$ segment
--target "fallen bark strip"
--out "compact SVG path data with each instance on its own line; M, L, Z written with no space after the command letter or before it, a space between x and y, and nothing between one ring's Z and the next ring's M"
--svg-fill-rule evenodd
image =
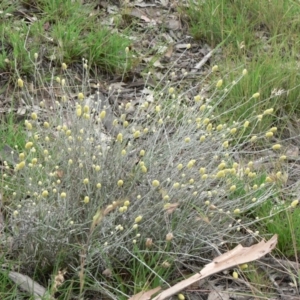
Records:
M233 267L239 265L260 259L262 257L272 251L275 247L277 243L277 235L274 235L268 242L262 241L250 247L244 247L241 245L239 245L230 251L219 256L215 258L212 262L208 264L198 273L188 278L165 290L152 299L154 300L163 300L172 296L173 295L178 293L192 284L207 277L211 275L219 272ZM131 297L129 300L147 300L160 289L160 286L150 291L145 291Z

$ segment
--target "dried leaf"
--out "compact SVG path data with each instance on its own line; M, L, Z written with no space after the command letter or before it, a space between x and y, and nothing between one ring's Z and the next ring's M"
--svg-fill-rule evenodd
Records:
M168 298L184 289L194 283L207 277L211 275L235 266L253 261L258 259L270 252L274 249L277 243L277 235L274 235L270 240L266 242L262 241L250 247L244 247L241 245L239 245L232 250L216 258L209 264L207 264L201 272L194 275L189 278L178 283L172 287L164 291L154 298L152 300L162 300Z
M9 277L18 287L34 296L35 299L42 299L42 298L46 293L46 289L28 276L17 272L11 271L9 273Z
M165 209L167 213L168 214L172 214L179 205L179 203L173 203L171 204Z
M151 299L151 296L161 290L161 287L157 287L155 288L147 291L143 291L129 298L128 300L147 300Z

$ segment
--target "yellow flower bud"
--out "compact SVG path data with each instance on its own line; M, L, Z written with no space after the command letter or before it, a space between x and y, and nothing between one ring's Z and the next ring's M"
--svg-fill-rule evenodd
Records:
M212 68L212 72L216 72L218 69L218 65L214 65Z
M135 223L137 223L141 222L141 221L143 217L140 215L139 216L135 218Z
M200 95L196 95L194 98L195 103L196 102L199 102L201 100L201 96Z
M78 98L81 102L84 98L84 95L81 91L79 94L78 92Z
M236 190L236 185L232 185L230 188L231 193L232 192Z
M295 200L291 203L291 207L294 208L298 205L299 201L300 200Z
M206 105L204 104L200 106L199 110L202 112L206 109Z
M121 143L123 141L123 137L122 133L119 133L117 136L117 141Z
M20 163L16 165L15 170L16 168L16 171L23 169L25 166L25 161L21 161Z
M85 105L83 109L84 113L86 113L86 115L89 111L89 106Z
M221 79L217 82L216 87L219 88L222 86L223 83L223 80Z
M265 110L263 114L266 115L272 114L274 110L275 109L271 108L266 110Z
M138 130L134 132L133 137L135 138L139 138L140 136L140 131Z
M31 117L34 121L35 120L37 119L37 115L34 111L31 115Z
M252 97L254 98L258 98L260 95L260 93L256 92L258 93L254 93Z
M200 138L200 142L204 142L206 138L203 134Z
M189 169L193 167L195 164L196 162L197 161L193 159L189 161L187 165L187 169L188 167Z
M230 131L231 134L235 134L237 132L237 128L232 128Z
M19 160L21 161L25 159L25 154L24 153L20 153L19 156Z
M123 180L118 180L117 185L119 186L117 187L122 187L124 183Z
M143 166L142 165L141 170L143 173L147 173L147 167Z
M86 196L85 195L84 200L83 202L86 204L89 203L89 199L90 200L88 196Z
M99 116L102 121L106 116L106 111L104 110L100 112Z
M66 70L67 68L67 64L63 63L62 62L62 66L61 66L63 70Z
M27 129L28 130L32 130L32 124L30 122L26 121L25 120L25 125Z
M241 270L244 270L248 268L248 264L243 264L239 266Z
M218 125L216 129L218 130L216 131L221 131L223 127L223 125L221 124L219 125Z
M273 132L270 131L266 133L266 137L271 138L269 137L273 137Z
M232 274L233 278L236 279L238 278L238 273L234 271Z
M228 148L229 147L229 143L230 142L227 141L223 142L222 146L225 148Z
M43 198L44 197L47 197L48 195L49 194L47 190L44 190L42 193Z
M80 105L78 105L76 109L76 113L77 117L80 117L82 114L82 109Z
M17 80L18 87L23 88L24 84L23 80L20 78Z
M256 135L255 135L251 137L250 141L252 142L256 141L257 137Z
M281 146L280 144L276 144L272 146L272 149L274 150L278 150L282 147Z
M274 133L275 132L277 131L277 127L273 127L269 130Z
M225 177L225 173L223 169L222 171L220 171L216 174L216 178L221 178Z
M180 185L181 184L177 182L173 184L173 186L174 188L178 188Z
M222 162L218 165L218 169L221 170L225 168L226 167L226 163L224 161Z
M204 126L205 125L209 124L210 120L209 118L205 118L203 121Z
M33 143L31 142L27 142L25 145L26 150L27 149L31 149L33 145Z
M249 126L250 122L249 121L245 121L243 126L245 127L243 128L247 128Z
M154 187L158 187L160 183L159 182L158 180L153 180L152 183L153 188Z
M178 294L178 299L181 300L185 300L185 296L182 294Z
M173 94L175 90L173 87L170 87L169 90L169 94Z

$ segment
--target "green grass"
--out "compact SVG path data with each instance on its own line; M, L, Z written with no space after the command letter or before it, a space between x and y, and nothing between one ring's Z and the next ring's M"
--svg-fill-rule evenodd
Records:
M238 107L234 115L242 116L254 116L257 110L262 109L266 106L273 106L275 110L273 117L261 124L266 128L276 124L283 117L300 116L298 96L300 91L299 83L298 58L299 41L296 37L299 31L300 6L298 1L289 0L267 1L223 1L214 0L198 1L190 1L188 7L181 7L179 10L186 19L191 33L194 38L209 44L213 49L222 43L220 57L216 56L216 62L220 65L221 75L225 81L232 81L234 72L227 72L237 65L244 65L249 72L248 79L233 89L230 99L219 108L220 111L226 112L233 107ZM260 101L246 101L248 97L257 92L261 93ZM232 113L225 113L223 118L226 122L232 118ZM281 95L275 94L281 91Z
M260 209L256 211L257 216L262 220L259 227L258 227L261 232L265 234L278 234L278 249L280 253L292 260L300 256L300 238L298 234L300 227L300 208L298 207L293 209L288 207L288 203L281 204L275 205L274 201L270 200L263 204Z
M17 117L12 113L8 113L8 115L7 116L3 116L0 120L0 149L1 149L6 145L14 149L18 149L15 151L22 151L23 148L24 150L25 143L27 136L23 126L18 122Z
M38 61L45 60L52 61L58 68L63 62L69 65L81 63L83 58L87 59L89 64L94 70L98 68L107 73L114 73L123 72L130 69L130 61L128 56L125 52L125 48L129 46L131 42L126 36L131 33L124 31L122 36L116 32L112 33L110 29L101 24L101 13L91 15L92 4L81 4L81 1L43 0L45 1L20 1L19 3L28 7L33 11L36 21L29 24L22 18L8 19L0 25L0 41L2 45L0 48L0 71L8 73L14 81L16 78L16 70L19 77L27 76L32 79L35 66L31 63L34 61L34 53L38 53L39 57ZM16 4L2 3L0 8L7 12L13 13L16 9Z

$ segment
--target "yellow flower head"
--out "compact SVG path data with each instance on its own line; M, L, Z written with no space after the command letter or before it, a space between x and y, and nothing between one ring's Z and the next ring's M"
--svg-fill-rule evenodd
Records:
M117 136L117 141L121 143L123 141L123 137L122 133L119 133Z
M219 88L223 85L223 80L221 79L217 82L216 87Z
M142 218L142 217L140 214L139 216L135 218L135 223L137 223L141 222Z
M84 95L81 91L79 94L78 92L78 98L81 102L84 98Z
M135 131L133 135L135 139L136 138L139 138L140 136L140 131L138 130L136 131Z
M195 165L196 161L196 160L193 159L189 161L187 165L187 168L191 168Z
M160 184L158 180L153 180L152 183L153 188L154 187L158 187Z
M272 146L272 149L274 150L278 150L282 147L281 146L280 144L276 144Z
M25 161L21 161L21 162L17 164L15 168L17 171L23 169L25 166Z
M291 203L291 207L294 208L298 205L299 201L300 200L295 200Z
M100 112L99 116L102 121L106 116L106 111L104 110Z
M34 111L31 115L31 117L33 120L37 120L37 115Z
M27 149L31 149L33 145L33 143L31 142L27 142L25 145L26 150Z
M20 78L17 80L18 87L23 88L24 84L23 80Z
M212 72L216 72L218 69L218 65L214 65L212 68Z

